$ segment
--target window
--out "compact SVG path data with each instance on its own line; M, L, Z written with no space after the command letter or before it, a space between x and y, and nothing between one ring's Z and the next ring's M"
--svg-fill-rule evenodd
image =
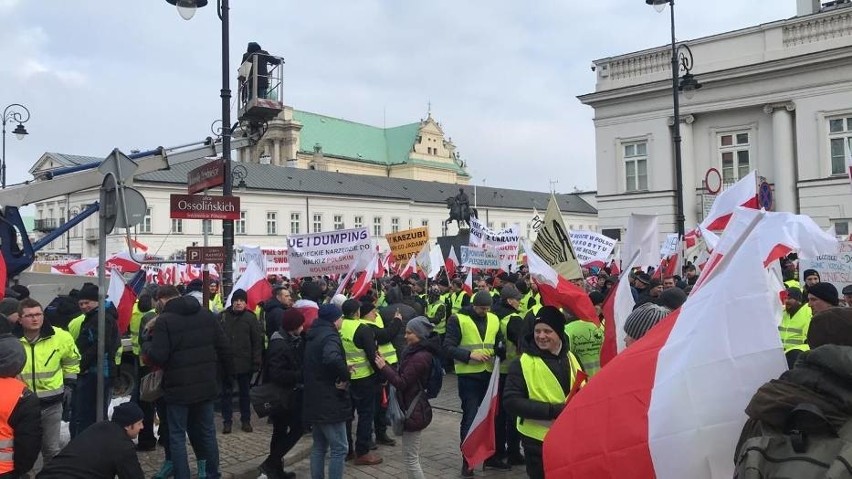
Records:
M421 226L424 227L428 227L429 225L429 220L427 219L422 219L421 222Z
M212 220L202 220L202 233L205 234L212 234Z
M183 230L182 219L172 219L171 232L173 234L183 234Z
M322 232L323 228L322 221L322 214L318 213L314 213L316 214L313 214L313 233L318 233Z
M59 212L59 220L60 224L64 224L67 220L65 214L65 207L60 207Z
M505 230L507 227L507 222L503 221L505 222L501 222L501 230Z
M492 221L488 221L487 224L487 226L488 228L493 230L494 228L494 223Z
M400 227L399 218L393 217L395 218L391 218L391 233L395 233L399 232Z
M835 220L833 223L835 230L835 234L838 236L844 236L844 237L849 235L849 220Z
M152 233L152 209L153 208L149 207L146 209L146 213L140 226L140 233Z
M718 135L719 141L719 148L722 166L722 176L723 184L731 184L748 175L750 168L750 133L746 131L744 132L731 132Z
M846 174L845 169L846 156L852 155L852 116L845 118L835 118L829 119L829 133L831 164L831 175Z
M290 234L295 235L300 233L300 213L291 213L290 218Z
M354 228L359 228L363 227L363 217L361 216L355 216L354 219Z
M380 217L374 217L373 220L373 235L376 236L381 236L382 234L382 218Z
M625 167L626 192L644 191L648 190L647 155L647 142L643 141L624 144L623 148Z
M333 218L333 224L334 230L340 230L345 229L345 225L344 223L343 216L341 215L334 215Z
M266 225L267 235L277 235L277 212L266 212Z
M246 235L246 223L247 211L243 210L240 213L239 221L238 219L235 223L235 234L240 235Z

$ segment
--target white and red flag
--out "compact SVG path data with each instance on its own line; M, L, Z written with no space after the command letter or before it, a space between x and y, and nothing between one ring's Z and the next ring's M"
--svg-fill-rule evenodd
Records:
M382 268L378 253L376 251L371 258L365 269L357 278L350 291L350 297L357 299L364 295L370 288L373 277L381 277L379 272Z
M148 247L144 244L137 240L131 237L128 241L128 247L133 249L137 249L143 252L147 252L148 251Z
M250 260L245 271L236 282L225 303L225 308L230 307L232 295L235 290L241 289L247 292L247 309L253 312L258 304L270 298L272 294L272 285L268 282L266 271L256 262Z
M495 420L499 407L499 380L500 358L496 356L493 370L485 396L478 409L470 428L461 445L462 455L470 468L476 467L494 454L496 450L495 427Z
M741 207L757 209L759 206L757 196L756 170L752 170L749 174L741 179L718 195L714 201L709 213L700 225L703 229L715 231L724 230L736 208Z
M543 304L568 309L577 318L599 325L597 312L586 291L557 273L555 269L535 253L530 245L526 242L525 247L530 276L537 283Z
M463 291L464 291L469 295L473 296L473 268L469 268L468 273L464 282L462 286Z
M447 273L448 280L451 280L455 275L457 271L460 264L454 248L455 247L451 245L450 249L447 256L444 261L445 268Z
M620 277L616 286L608 295L602 307L605 322L604 335L604 340L601 347L600 362L601 366L605 365L625 348L625 337L624 326L626 319L635 307L635 302L630 285L629 273ZM631 271L638 257L638 251L628 264L626 271Z
M117 311L117 319L119 335L123 335L127 330L130 323L134 305L145 283L147 272L140 269L126 284L120 271L113 268L110 272L110 281L108 286L107 297L113 304Z
M418 270L416 260L416 255L412 255L409 259L404 267L399 274L400 278L406 279L411 276L417 273Z
M598 478L723 479L733 477L735 447L746 417L744 409L759 386L788 369L777 328L782 306L766 266L796 248L801 257L816 257L821 252L837 250L837 241L824 233L810 218L786 213L769 213L738 208L687 302L649 331L645 336L617 356L569 403L544 440L544 460L546 476L563 479Z

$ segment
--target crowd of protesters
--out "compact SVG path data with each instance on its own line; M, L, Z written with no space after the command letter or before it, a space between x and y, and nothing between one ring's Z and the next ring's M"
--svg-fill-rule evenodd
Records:
M148 285L138 299L127 331L119 331L115 307L106 302L104 419L110 399L110 382L116 375L120 335L129 335L136 360L136 383L129 403L116 407L110 420L96 424L98 314L98 288L90 283L43 306L18 287L0 302L0 377L4 423L0 425L0 478L24 476L42 455L41 477L143 477L136 452L164 448L165 459L154 478L190 478L186 437L195 453L198 477L219 478L218 420L223 434L233 434L234 398L239 405L240 433L253 433L250 390L259 384L274 384L287 393L285 402L268 417L273 429L268 456L258 469L270 479L296 477L283 469L282 460L306 432L312 434L311 477L341 478L347 463L359 468L379 464L397 443L388 433L387 406L391 391L405 415L399 454L410 478L424 478L420 460L421 436L433 415L424 388L436 366L456 376L461 404L460 443L467 437L487 389L496 358L500 358L500 402L495 427L496 454L484 461L484 467L505 470L524 465L529 478L543 477L542 445L545 434L585 375L591 381L599 369L605 323L575 317L569 309L543 305L537 286L523 266L517 273L495 272L474 275L473 291L466 291L463 273L449 279L443 272L435 281L391 276L376 279L369 290L358 297L335 293L338 284L328 278L270 278L272 296L254 306L244 289L224 299L212 280L205 295L200 280L181 287ZM790 367L807 367L810 349L833 341L832 332L849 331L849 310L838 309L852 299L852 287L839 292L812 270L803 271L804 285L797 282L794 262L782 262L785 283L784 312L779 330ZM651 271L624 272L636 305L623 326L627 348L684 302L698 278L698 269L690 263L680 276L663 277ZM600 321L603 305L620 279L606 268L584 271L586 279L576 283L587 292ZM161 396L149 402L140 396L140 381L160 371ZM59 429L63 417L69 424L72 441L62 450ZM474 477L472 466L462 459L461 477ZM820 317L828 318L821 328L809 328Z

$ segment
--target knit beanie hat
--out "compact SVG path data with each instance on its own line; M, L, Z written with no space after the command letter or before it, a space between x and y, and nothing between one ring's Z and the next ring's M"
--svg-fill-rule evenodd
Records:
M656 302L660 305L665 307L673 311L681 307L681 306L687 299L687 295L681 288L674 287L663 291L660 295Z
M363 318L368 314L374 310L375 310L375 304L371 302L367 301L362 301L360 307L360 317Z
M794 287L790 287L786 289L787 297L791 299L795 299L797 301L802 302L803 299L802 292L799 288Z
M668 308L652 303L645 303L634 310L627 318L625 322L624 330L627 335L635 340L637 340L644 336L650 329L671 312Z
M141 408L133 401L123 403L114 407L111 421L117 423L123 427L127 427L143 420L144 414Z
M11 298L5 298L0 301L0 314L8 317L9 316L18 312L19 301L15 299Z
M472 306L492 306L493 302L493 298L488 291L478 291L473 297Z
M355 313L360 312L361 304L358 300L354 299L348 299L343 302L340 306L343 316L347 318L354 318Z
M811 349L827 344L852 346L852 308L847 308L835 307L816 314L812 317L807 336L807 341Z
M563 313L558 308L551 306L543 306L535 315L534 322L534 326L538 324L545 324L558 333L560 336L564 336L564 331L566 322Z
M330 302L335 305L341 308L345 301L347 301L347 297L345 295L341 294L335 294L332 298Z
M801 278L806 279L810 276L817 276L817 278L820 278L819 272L817 270L813 269L805 269Z
M22 370L25 364L26 358L25 350L19 339L11 334L0 335L0 377L7 378L17 376ZM6 322L5 317L1 320Z
M295 308L289 308L283 312L281 320L281 329L288 332L294 331L304 324L304 317L301 311Z
M808 287L808 294L812 295L834 306L839 306L839 296L836 287L830 283L820 282Z
M78 294L78 300L85 300L98 301L98 286L91 283L85 283L81 288Z
M202 291L203 287L203 281L200 279L193 279L188 283L186 287L186 291L187 293L197 291Z
M428 338L435 326L426 318L422 316L418 316L411 319L406 325L406 329L412 331L416 336L422 340Z
M508 299L513 299L520 300L521 296L520 292L514 284L505 284L501 289L501 299L505 300Z
M341 309L335 305L330 303L320 305L317 319L322 321L335 322L343 316Z
M231 301L233 302L238 300L242 300L243 302L247 302L248 300L247 292L245 290L241 289L237 289L235 290L234 290L231 297Z

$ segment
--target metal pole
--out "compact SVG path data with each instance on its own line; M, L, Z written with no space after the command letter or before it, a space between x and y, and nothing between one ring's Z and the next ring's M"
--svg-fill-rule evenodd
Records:
M104 388L106 387L104 373L106 359L105 354L105 292L106 288L105 279L105 268L107 233L105 227L108 209L105 205L107 200L107 192L103 187L100 193L99 228L98 255L99 259L98 270L98 301L97 324L98 331L97 344L97 355L96 418L97 423L104 420L103 414L104 406Z
M231 132L230 103L231 93L229 82L229 0L220 0L220 17L222 25L222 87L221 91L222 115L222 153L225 164L224 175L223 196L228 197L232 196L233 184L231 158ZM223 220L223 235L224 261L221 282L221 294L226 297L230 292L233 285L233 262L234 220Z
M2 159L0 159L0 188L5 189L6 183L6 119L4 113L4 117L2 123Z
M678 234L683 237L685 232L684 197L681 142L679 95L678 87L679 70L675 32L674 0L670 0L671 29L672 65L672 87L674 120L673 131L673 138L675 159L676 193L676 206L675 221Z

